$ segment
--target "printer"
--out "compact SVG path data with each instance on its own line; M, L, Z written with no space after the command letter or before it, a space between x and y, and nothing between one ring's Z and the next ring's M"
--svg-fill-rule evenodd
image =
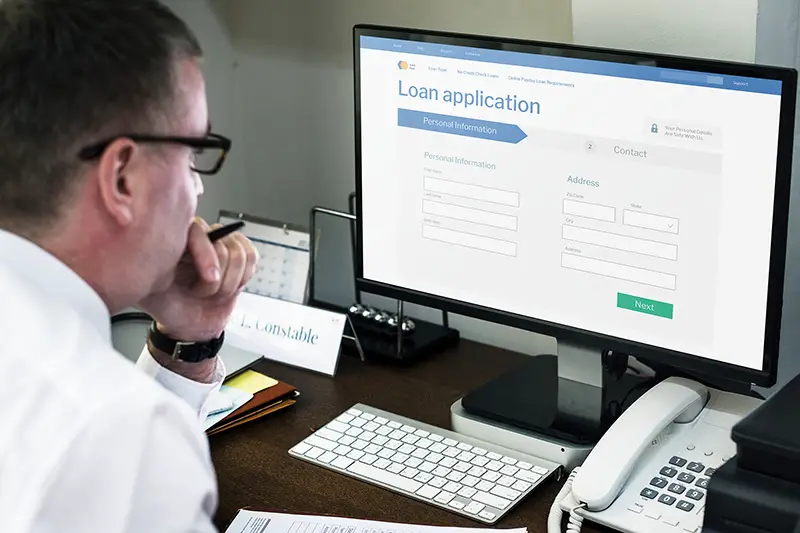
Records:
M708 483L706 504L702 533L800 533L800 377L799 375L732 428L731 438L737 444L737 454L717 470Z

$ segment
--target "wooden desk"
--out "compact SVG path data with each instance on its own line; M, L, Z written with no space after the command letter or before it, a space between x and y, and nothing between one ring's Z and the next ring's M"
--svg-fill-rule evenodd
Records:
M222 532L240 507L254 506L299 513L332 514L377 520L458 526L480 527L479 523L400 495L290 457L287 452L295 444L354 404L360 402L443 428L450 428L449 408L451 404L466 393L525 360L523 355L463 340L459 347L410 368L398 368L361 362L356 358L343 356L336 379L264 361L256 369L295 385L301 393L298 403L285 411L255 422L212 437L210 441L220 489L220 504L216 519L217 526ZM539 488L498 523L499 528L526 526L530 533L546 533L547 514L562 482L549 482ZM583 532L601 531L585 522Z

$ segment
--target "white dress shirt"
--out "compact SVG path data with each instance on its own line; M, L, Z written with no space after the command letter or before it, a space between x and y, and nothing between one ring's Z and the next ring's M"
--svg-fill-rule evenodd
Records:
M179 533L215 531L212 520L217 504L216 479L200 419L205 416L205 404L210 392L219 386L225 371L220 361L214 384L199 384L163 369L144 348L136 366L115 350L111 343L109 311L96 292L62 262L32 243L0 229L0 367L5 374L0 389L0 533Z

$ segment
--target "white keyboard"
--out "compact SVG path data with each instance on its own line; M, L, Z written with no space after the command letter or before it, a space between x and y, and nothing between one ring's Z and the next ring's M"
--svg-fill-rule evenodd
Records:
M500 447L361 404L356 405L293 447L289 452L293 456L340 473L356 478L488 524L496 522L547 478L561 468L557 464Z

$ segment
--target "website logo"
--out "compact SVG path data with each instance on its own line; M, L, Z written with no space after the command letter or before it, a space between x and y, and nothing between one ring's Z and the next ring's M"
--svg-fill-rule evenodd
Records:
M415 66L414 64L411 64L406 61L402 60L397 63L398 69L403 71L414 70Z

